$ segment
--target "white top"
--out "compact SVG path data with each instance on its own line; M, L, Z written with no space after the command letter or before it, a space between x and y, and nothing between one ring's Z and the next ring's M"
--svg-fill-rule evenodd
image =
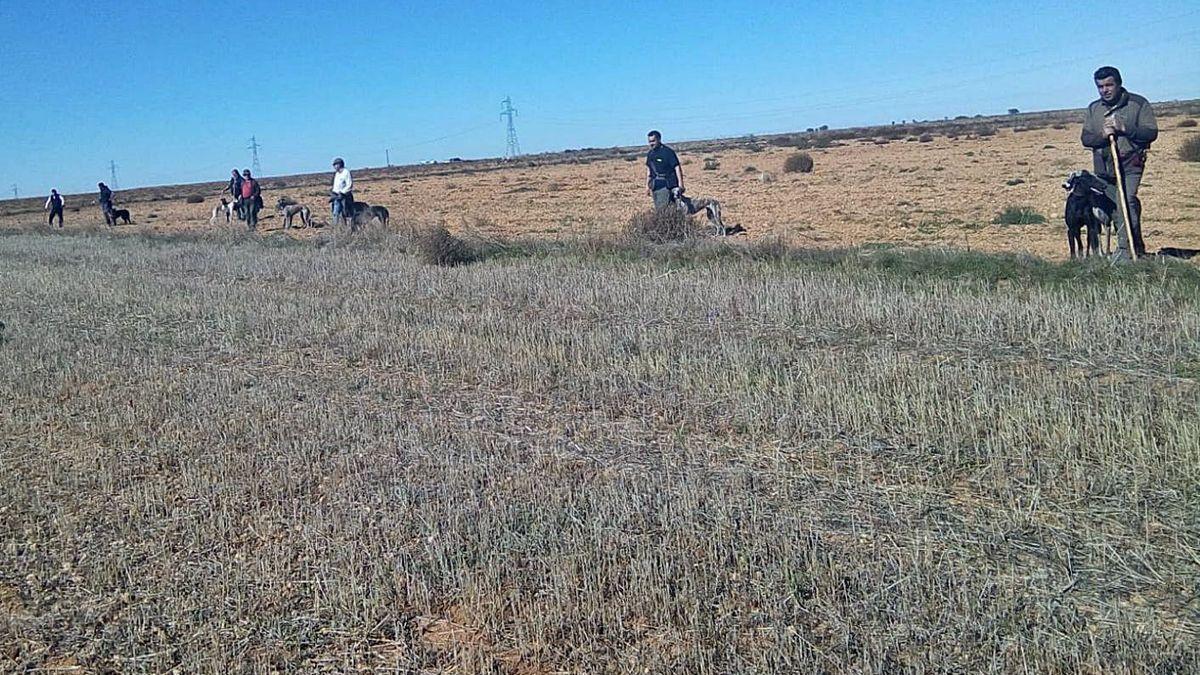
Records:
M352 190L353 182L349 169L343 168L335 172L332 191L343 194Z

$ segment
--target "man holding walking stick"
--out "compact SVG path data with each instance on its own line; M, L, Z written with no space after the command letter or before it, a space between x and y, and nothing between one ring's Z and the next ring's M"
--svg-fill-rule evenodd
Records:
M1148 150L1158 135L1157 123L1149 102L1143 97L1129 92L1123 87L1120 73L1115 67L1105 66L1095 71L1094 78L1100 98L1089 105L1081 136L1082 144L1093 151L1094 174L1108 182L1107 196L1119 206L1113 218L1118 235L1118 247L1113 256L1114 260L1124 260L1145 255L1145 246L1141 233L1141 204L1137 194L1144 170Z

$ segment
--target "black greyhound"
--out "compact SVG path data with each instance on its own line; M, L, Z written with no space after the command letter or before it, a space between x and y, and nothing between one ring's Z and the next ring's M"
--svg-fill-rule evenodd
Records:
M1072 259L1085 255L1081 238L1082 230L1087 229L1087 243L1086 256L1100 253L1099 237L1102 226L1112 227L1113 217L1116 205L1105 193L1107 183L1089 172L1085 170L1072 173L1063 184L1063 188L1069 191L1065 208L1065 219L1070 255Z

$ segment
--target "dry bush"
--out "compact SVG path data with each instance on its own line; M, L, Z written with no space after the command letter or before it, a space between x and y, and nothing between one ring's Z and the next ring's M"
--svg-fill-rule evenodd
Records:
M923 134L918 137L918 141L921 143L928 143L933 141L934 137L930 134Z
M1200 162L1200 136L1193 136L1182 144L1179 150L1179 155L1180 159L1186 162Z
M474 253L466 241L453 235L443 225L418 228L413 235L414 250L420 260L428 264L446 267L465 264L475 261Z
M703 170L717 170L720 165L719 161L715 158L705 158L703 161Z
M993 219L993 224L1016 225L1041 224L1046 222L1046 218L1035 210L1033 207L1025 206L1008 206Z
M203 196L197 195L191 195L186 197L185 202L189 204L199 204L205 201Z
M626 225L624 232L627 239L640 242L661 243L690 240L699 237L702 233L692 220L681 210L672 204L662 208L652 209L635 214Z
M1196 119L1185 119L1178 122L1178 127L1183 128L1188 128L1197 127L1198 123Z
M790 154L785 160L783 168L783 173L796 173L794 172L807 173L812 172L814 168L814 162L812 157L806 152Z

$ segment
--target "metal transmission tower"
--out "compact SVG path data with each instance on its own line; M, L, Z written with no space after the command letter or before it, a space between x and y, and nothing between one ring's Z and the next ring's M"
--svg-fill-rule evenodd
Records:
M501 113L501 117L507 118L507 144L505 158L510 159L517 157L521 154L519 143L513 119L517 112L512 106L511 97L506 97L502 102L503 107Z
M256 136L252 136L248 148L252 153L252 166L254 174L257 176L261 173L261 169L258 151L262 146L256 142Z
M14 183L12 186L12 191L14 196L14 200L19 198L19 192L17 184Z
M117 175L116 171L117 167L114 160L110 160L110 182L113 184L109 187L114 190L118 189Z

